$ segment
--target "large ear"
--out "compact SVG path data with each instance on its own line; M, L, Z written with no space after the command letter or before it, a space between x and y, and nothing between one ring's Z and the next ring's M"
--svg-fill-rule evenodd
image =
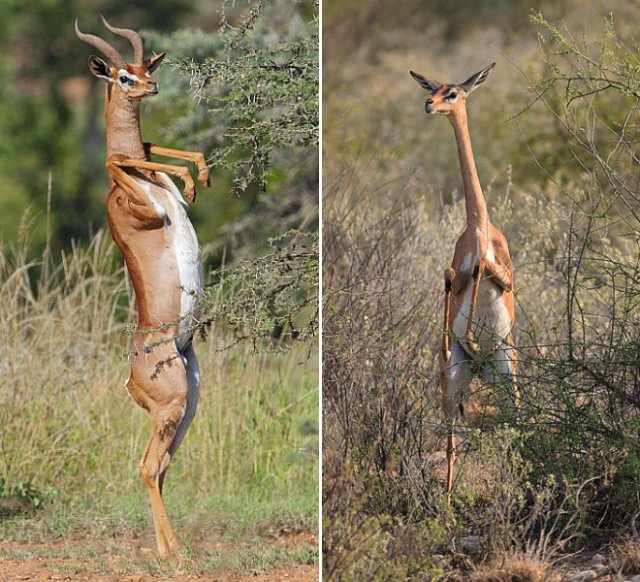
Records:
M111 74L111 69L105 61L95 55L91 55L88 60L90 70L92 74L109 82L113 80Z
M428 79L421 75L412 71L409 72L415 81L424 89L433 93L439 89L443 85L432 79Z
M495 62L473 75L463 83L459 86L464 89L467 94L470 94L474 89L485 81L494 67L496 63Z
M153 73L159 66L166 55L164 52L144 61L145 66L146 66L149 73Z

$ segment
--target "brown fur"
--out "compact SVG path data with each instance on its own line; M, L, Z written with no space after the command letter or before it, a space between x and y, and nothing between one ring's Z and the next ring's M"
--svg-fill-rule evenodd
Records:
M203 154L162 148L142 142L139 108L141 98L157 93L157 85L150 75L164 57L164 53L142 63L142 54L137 54L137 63L122 65L121 58L115 49L97 37L80 33L76 24L76 33L80 39L108 53L118 64L114 68L95 56L89 58L90 71L107 82L105 105L107 136L107 169L111 185L106 203L107 219L114 240L124 257L136 296L138 311L137 333L132 343L131 372L126 387L133 400L151 414L152 433L140 466L143 479L151 501L158 551L163 557L178 551L178 543L168 518L162 498L162 486L165 472L178 445L173 441L185 415L189 386L185 365L174 340L181 308L181 286L176 253L174 247L174 230L167 226L166 217L160 210L174 207L168 199L174 195L156 172L161 172L179 177L185 183L184 196L189 203L195 200L195 186L187 168L151 162L150 155L155 154L194 162L199 170L198 180L202 184L209 185L209 173ZM134 31L111 28L105 20L105 25L113 32L131 40L137 53L142 52L142 42ZM118 80L122 70L137 76L134 85L123 88Z
M450 418L450 428L447 447L448 470L446 490L451 491L456 452L455 437L453 430L456 412L451 405L451 387L447 376L451 368L450 360L452 356L450 335L468 289L472 286L473 290L466 332L466 352L474 355L479 349L473 337L478 292L481 285L494 285L498 291L509 318L511 329L515 320L513 289L513 267L506 238L490 221L485 199L479 180L473 155L467 120L466 97L487 78L494 65L490 65L460 85L442 84L411 71L412 77L431 94L425 103L425 112L447 116L455 133L465 196L466 227L456 244L452 264L444 272L445 286L444 317L442 348L439 360L441 375L442 402L445 415ZM513 373L515 369L515 350L510 348L509 353ZM507 345L513 347L510 332L504 339ZM493 261L487 256L490 248L493 252Z

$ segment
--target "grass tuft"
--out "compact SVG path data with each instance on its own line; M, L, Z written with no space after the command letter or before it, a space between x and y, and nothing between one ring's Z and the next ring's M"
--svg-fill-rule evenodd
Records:
M613 551L613 557L618 566L619 571L627 575L635 575L640 574L640 540L634 539L629 539L614 546Z
M470 577L473 582L560 582L562 578L561 574L555 570L552 566L524 554L506 554L493 559L488 563L477 567Z

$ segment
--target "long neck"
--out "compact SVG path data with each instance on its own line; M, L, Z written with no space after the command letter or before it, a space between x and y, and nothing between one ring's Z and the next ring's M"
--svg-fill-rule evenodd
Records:
M457 143L460 164L464 188L465 204L468 227L474 227L486 234L488 230L488 215L486 203L479 180L473 155L467 120L466 111L464 107L449 117L453 127Z
M130 100L120 91L108 85L106 94L105 109L107 140L107 156L118 154L135 159L145 159L146 157L141 135L140 127L139 100Z

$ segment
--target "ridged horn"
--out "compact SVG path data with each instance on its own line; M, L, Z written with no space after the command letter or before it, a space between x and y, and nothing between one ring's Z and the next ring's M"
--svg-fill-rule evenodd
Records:
M110 32L126 39L130 42L134 50L134 64L142 64L144 59L144 50L142 38L140 36L136 31L129 29L112 27L103 15L100 16L104 25Z
M100 38L94 35L82 33L79 29L78 24L78 19L75 20L75 34L80 40L94 47L103 53L114 65L120 69L125 67L127 63L125 60L117 50L107 42Z

